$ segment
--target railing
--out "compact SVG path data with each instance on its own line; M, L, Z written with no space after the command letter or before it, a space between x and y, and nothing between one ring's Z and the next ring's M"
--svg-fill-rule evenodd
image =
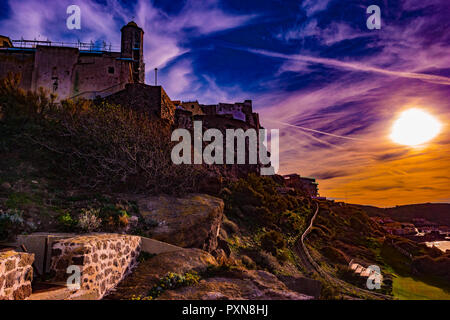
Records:
M15 48L36 48L36 46L64 47L78 48L81 51L91 51L114 52L119 52L121 47L112 45L104 42L100 44L92 42L87 43L78 41L79 42L59 42L47 40L26 40L23 39L19 40L12 40L13 46Z

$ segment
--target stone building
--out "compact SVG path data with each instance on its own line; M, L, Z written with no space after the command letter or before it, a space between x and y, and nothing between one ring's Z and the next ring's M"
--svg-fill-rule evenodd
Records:
M317 183L315 178L305 177L301 177L300 175L296 174L288 174L290 175L285 175L283 176L285 183L286 186L289 187L299 190L305 193L311 197L318 197L319 193L318 192L318 183Z
M199 104L198 101L188 102L173 101L177 107L176 113L177 121L180 127L191 128L193 119L203 121L205 126L208 128L241 128L245 130L249 128L253 128L257 130L261 129L258 113L252 112L252 100L246 100L243 102L237 102L233 104L227 103L219 103L215 105L209 105Z
M21 75L21 88L36 91L40 86L58 95L58 99L77 97L92 98L99 96L103 97L123 89L127 83L144 83L145 77L145 69L143 53L143 37L144 31L134 22L130 22L121 29L121 49L117 52L109 50L106 46L100 49L91 44L76 43L72 44L47 41L38 41L28 40L12 41L6 36L0 36L0 78L6 77L9 72Z
M126 84L125 88L104 98L104 101L140 112L144 112L151 116L155 116L159 118L168 120L170 124L175 124L175 113L176 107L164 90L162 86L152 86L141 83L132 83Z
M176 104L177 109L181 109L186 111L190 113L190 114L194 116L197 115L203 115L205 114L203 111L201 106L198 101L190 101L184 102L178 101L174 101L175 106Z

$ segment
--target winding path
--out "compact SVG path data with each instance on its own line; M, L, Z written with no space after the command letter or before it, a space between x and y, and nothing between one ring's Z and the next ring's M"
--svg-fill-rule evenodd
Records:
M369 298L387 299L392 299L392 297L371 291L370 291L354 286L351 284L336 278L331 275L322 269L314 260L311 256L304 242L306 238L312 230L314 222L319 212L319 203L315 201L316 207L315 212L311 219L308 227L303 233L300 238L295 245L294 248L301 260L304 266L308 271L312 272L316 272L325 279L336 287L338 287L342 292L346 292L348 294L353 294L353 296L356 291L365 296L369 295ZM347 288L351 285L351 289Z

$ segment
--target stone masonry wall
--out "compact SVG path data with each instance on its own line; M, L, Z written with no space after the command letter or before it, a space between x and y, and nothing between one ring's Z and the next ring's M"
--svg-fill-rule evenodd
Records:
M0 252L0 300L23 300L30 296L32 291L31 284L33 276L33 271L32 264L34 260L34 254L18 252L10 251Z
M113 234L96 234L92 235L80 236L55 242L52 247L51 264L51 271L54 275L55 281L66 281L71 274L66 273L69 266L72 265L79 266L81 272L80 291L96 292L98 299L102 298L107 292L115 287L130 271L137 263L137 257L139 256L141 240L140 237L127 235ZM81 292L74 292L75 295Z

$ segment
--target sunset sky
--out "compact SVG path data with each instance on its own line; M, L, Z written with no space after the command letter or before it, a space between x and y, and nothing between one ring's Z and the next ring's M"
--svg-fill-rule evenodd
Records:
M450 202L450 31L450 0L376 1L309 0L303 1L224 0L182 1L171 0L105 1L72 0L68 1L14 0L0 0L0 34L16 38L62 41L106 42L120 48L120 28L133 18L145 31L145 59L148 83L153 83L153 68L159 67L159 81L172 99L197 100L201 103L234 102L251 98L265 128L280 128L280 174L297 173L318 178L321 195L348 202L384 206L428 202ZM428 143L415 147L396 144L389 137L393 123L402 112L412 108L418 108L434 116L442 125L440 133ZM81 7L81 30L67 30L66 25L66 7L75 3ZM381 8L381 30L369 30L366 26L366 8L374 3Z

